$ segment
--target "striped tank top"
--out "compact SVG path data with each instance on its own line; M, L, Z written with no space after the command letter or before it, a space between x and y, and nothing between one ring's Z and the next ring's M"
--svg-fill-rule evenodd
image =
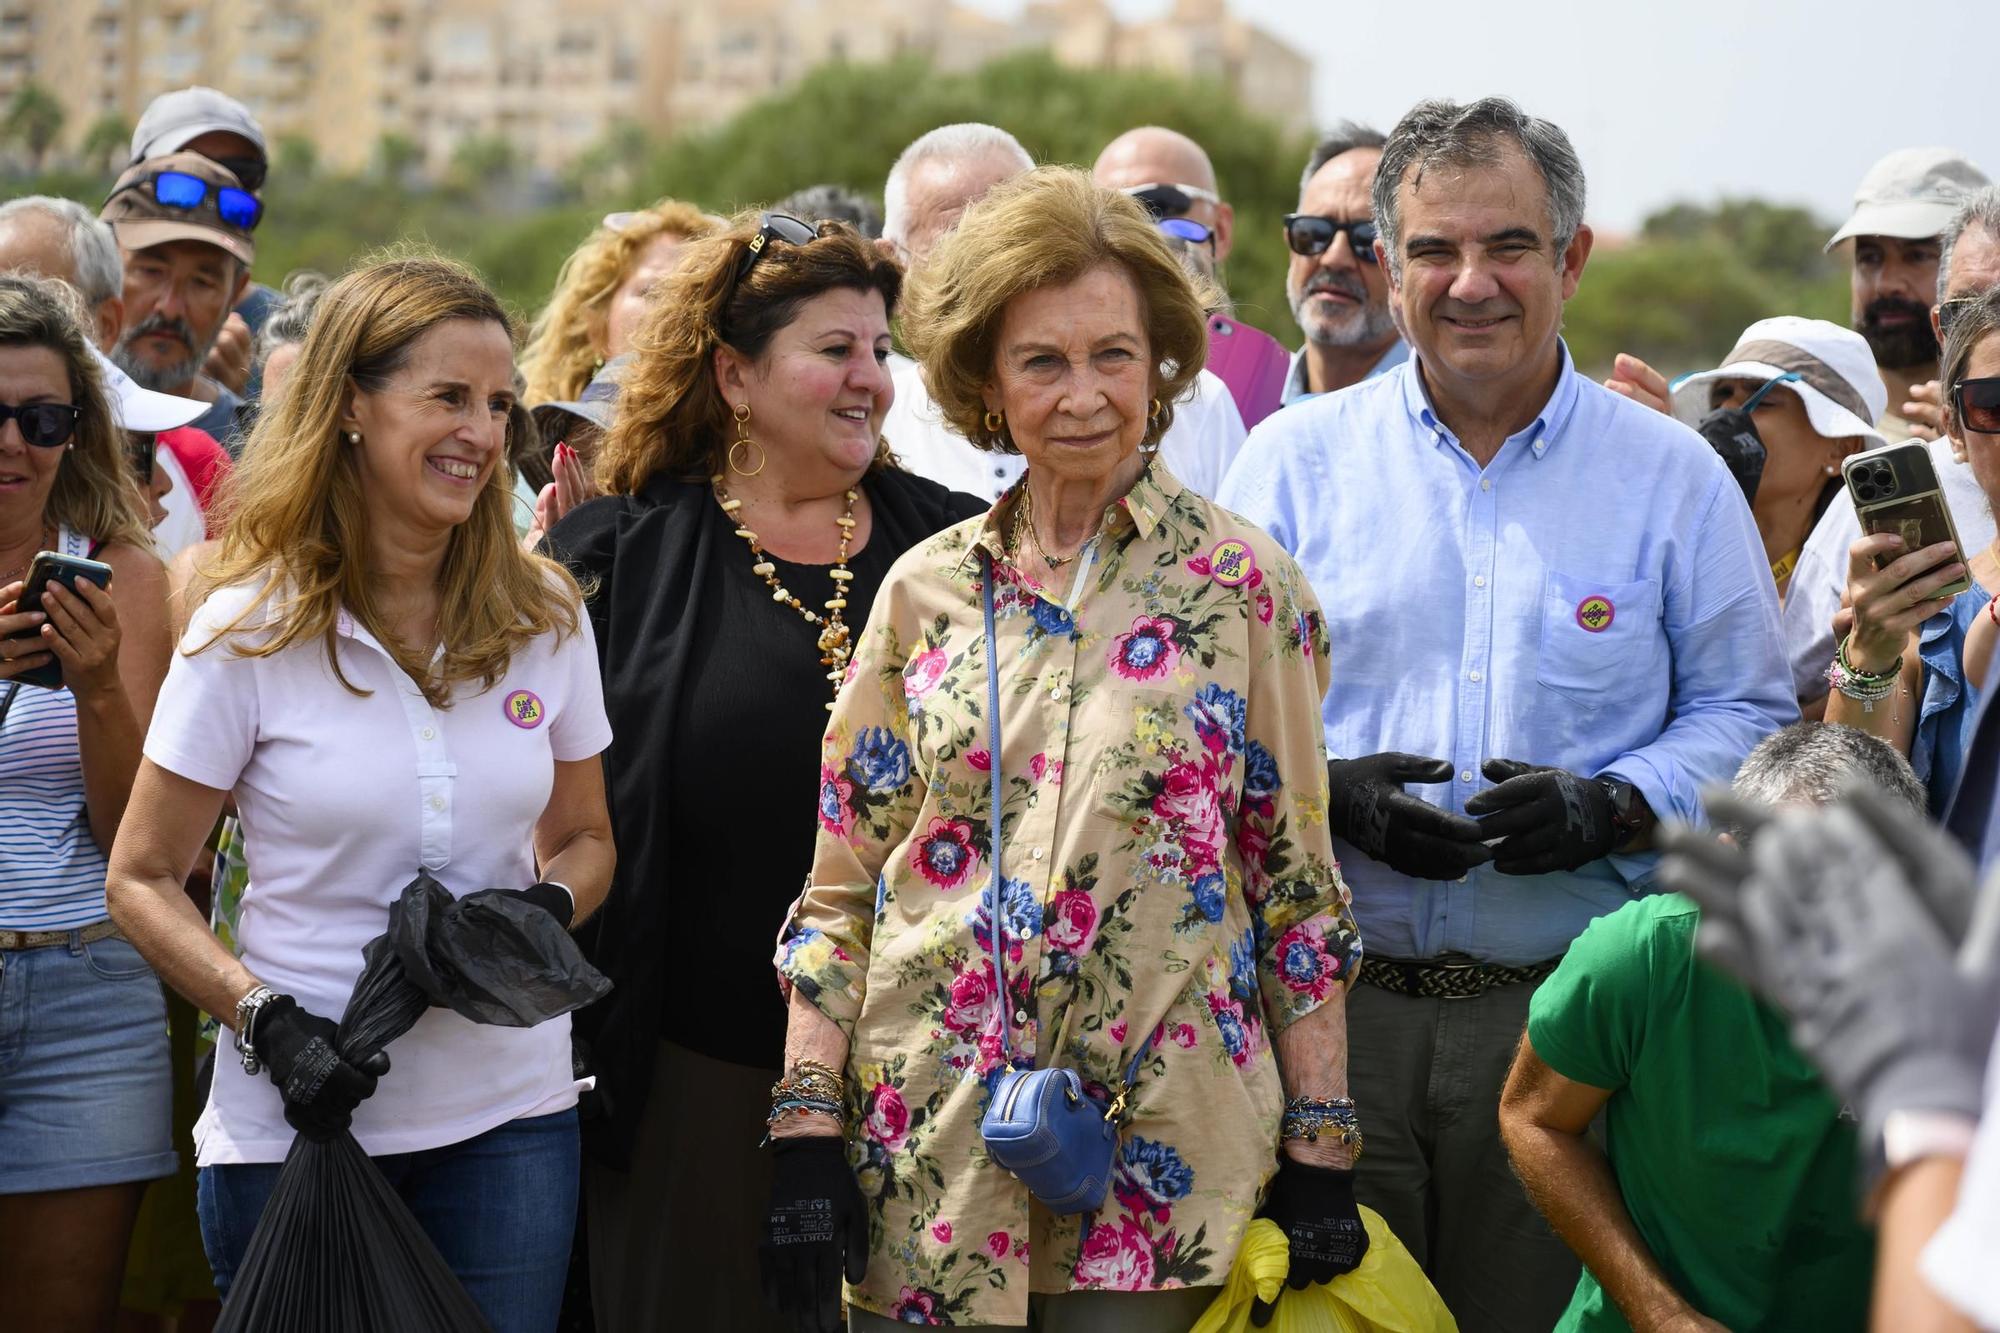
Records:
M106 917L105 885L107 858L92 837L88 822L74 696L67 690L23 685L14 689L12 702L0 727L0 928L18 930L60 930L86 925ZM65 527L55 548L66 555L87 556L91 543ZM0 681L0 698L11 686Z

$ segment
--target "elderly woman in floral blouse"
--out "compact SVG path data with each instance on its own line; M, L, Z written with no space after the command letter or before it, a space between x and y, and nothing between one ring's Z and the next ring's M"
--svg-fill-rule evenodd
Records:
M1344 997L1362 953L1325 824L1325 764L1317 718L1328 675L1320 613L1300 570L1263 532L1184 489L1153 454L1203 359L1202 301L1140 207L1068 170L1049 168L998 188L964 220L917 283L905 331L946 418L981 446L1025 454L1027 474L987 515L950 528L902 556L883 583L826 732L814 873L788 924L779 970L791 987L786 1079L774 1092L775 1183L765 1252L767 1293L810 1331L837 1329L844 1267L852 1330L902 1323L1165 1332L1189 1328L1224 1281L1247 1222L1261 1210L1289 1233L1294 1286L1350 1270L1366 1247L1350 1184L1359 1135L1346 1093ZM1109 1196L1095 1215L1055 1217L984 1151L980 1120L1002 1067L1070 1066L1109 1103L1137 1057ZM990 752L982 589L989 567L996 584L1000 754ZM1001 772L1001 973L994 971L986 893L995 836L989 782Z

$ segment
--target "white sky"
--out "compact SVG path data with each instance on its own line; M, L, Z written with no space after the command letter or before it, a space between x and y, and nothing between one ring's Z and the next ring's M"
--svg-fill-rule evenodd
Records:
M1506 95L1566 128L1590 177L1590 219L1601 228L1629 230L1648 212L1670 201L1742 195L1806 204L1827 217L1843 216L1860 176L1875 159L1894 148L1935 143L1959 148L1991 174L2000 175L2000 9L1995 0L1860 0L1525 0L1230 0L1235 11L1316 60L1316 125L1349 115L1388 130L1407 105L1424 96ZM1169 0L1109 0L1129 20L1167 13ZM1019 12L1018 0L966 0L1001 17Z

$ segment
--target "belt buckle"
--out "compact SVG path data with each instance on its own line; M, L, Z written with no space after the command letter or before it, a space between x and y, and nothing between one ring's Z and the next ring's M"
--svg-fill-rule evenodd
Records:
M1453 1002L1479 998L1486 990L1485 979L1481 972L1483 964L1465 955L1455 955L1446 954L1432 964L1437 970L1448 973L1472 973L1473 987L1467 990L1448 990L1439 996L1442 1001Z

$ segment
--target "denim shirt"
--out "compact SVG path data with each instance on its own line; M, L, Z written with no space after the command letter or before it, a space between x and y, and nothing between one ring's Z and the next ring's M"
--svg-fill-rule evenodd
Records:
M1942 816L1962 773L1977 714L1978 689L1966 678L1963 661L1964 642L1968 628L1993 597L1975 581L1968 590L1958 595L1946 609L1927 619L1919 629L1919 650L1923 671L1918 721L1912 737L1909 758L1916 776L1926 785L1932 814Z

